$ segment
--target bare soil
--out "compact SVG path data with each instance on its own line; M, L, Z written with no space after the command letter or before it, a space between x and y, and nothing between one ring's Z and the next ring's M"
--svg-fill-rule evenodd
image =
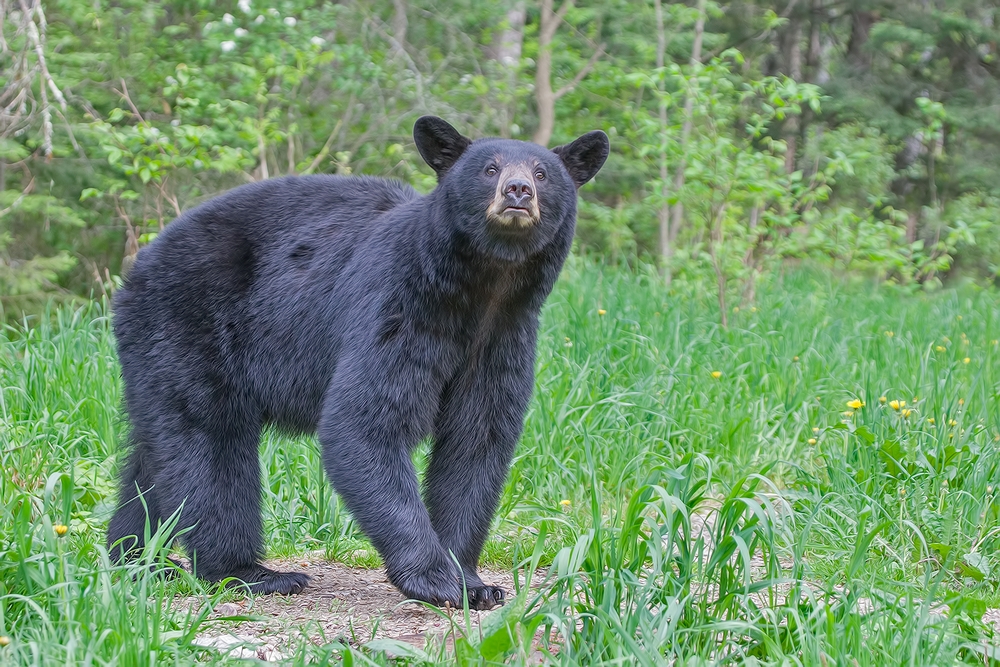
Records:
M210 623L195 639L196 644L223 650L237 656L267 660L277 660L288 655L290 648L301 636L318 645L337 641L357 647L374 639L395 639L421 648L434 639L446 640L455 627L465 628L464 611L442 609L406 600L388 581L383 570L352 568L342 564L323 560L319 554L296 559L271 560L265 564L272 569L304 572L312 578L309 586L301 594L290 596L272 595L248 597L217 605L209 618L219 622ZM514 581L511 573L481 570L480 575L485 582L504 587L512 597ZM473 631L499 606L492 611L469 611ZM199 606L199 599L191 598L179 602L195 607ZM233 616L252 617L252 620L224 620Z

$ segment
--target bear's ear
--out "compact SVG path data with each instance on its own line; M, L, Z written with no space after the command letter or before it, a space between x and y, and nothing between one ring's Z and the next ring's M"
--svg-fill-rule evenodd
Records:
M569 144L552 148L553 152L558 155L578 188L594 177L604 164L609 154L610 149L609 138L603 131L597 130L586 133Z
M444 120L433 116L424 116L417 119L413 131L414 141L421 156L425 161L436 173L439 179L448 171L461 156L472 141L465 137Z

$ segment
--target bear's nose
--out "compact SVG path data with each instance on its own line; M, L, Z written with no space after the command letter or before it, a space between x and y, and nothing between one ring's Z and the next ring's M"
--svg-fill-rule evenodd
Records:
M526 179L514 177L505 183L504 190L505 195L513 201L513 205L520 207L530 201L533 196L533 190L531 185Z

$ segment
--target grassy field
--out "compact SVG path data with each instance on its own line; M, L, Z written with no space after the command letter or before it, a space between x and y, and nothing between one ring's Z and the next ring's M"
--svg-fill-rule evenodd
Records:
M523 590L476 635L388 657L377 646L302 643L289 661L298 664L456 661L464 664L521 663L531 656L533 636L553 663L888 665L993 664L1000 656L988 610L1000 606L1000 524L996 497L1000 476L1000 294L972 289L913 295L800 271L762 287L756 304L733 310L724 330L711 294L665 292L652 274L622 272L573 259L546 308L540 339L537 390L485 559L491 566L549 575L540 588ZM0 664L185 664L230 659L191 645L213 603L235 594L205 587L187 577L165 582L140 567L112 568L102 545L118 455L120 383L107 316L94 305L57 312L28 329L8 329L0 338ZM315 442L267 434L261 450L268 549L277 556L324 548L329 556L361 567L378 565L324 478ZM196 615L174 603L177 594L204 596L208 604Z

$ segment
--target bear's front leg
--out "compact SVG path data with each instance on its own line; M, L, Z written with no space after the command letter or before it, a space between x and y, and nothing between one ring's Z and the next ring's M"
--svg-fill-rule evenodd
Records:
M343 358L328 389L318 430L326 470L333 486L383 558L389 580L406 596L439 605L463 605L459 570L441 544L422 501L410 452L430 430L443 382L435 376L436 361L434 349L426 344L398 339L353 347L357 352Z
M493 338L471 357L468 363L445 388L434 430L435 443L426 479L425 493L432 523L444 548L454 553L462 567L471 608L488 609L504 602L506 592L501 588L485 584L477 574L478 561L501 495L515 447L523 428L523 418L533 389L535 342L534 327L525 326L494 333Z

